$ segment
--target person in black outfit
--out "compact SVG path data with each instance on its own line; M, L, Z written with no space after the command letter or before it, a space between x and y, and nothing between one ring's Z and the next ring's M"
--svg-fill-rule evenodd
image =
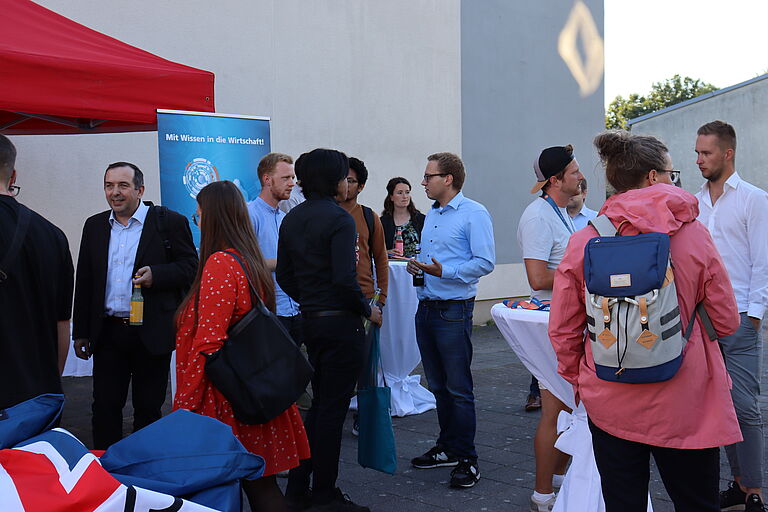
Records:
M369 306L356 280L356 232L354 219L335 201L334 196L346 197L349 162L344 153L327 149L317 149L302 155L295 163L297 174L303 175L302 186L307 200L292 209L283 221L279 232L276 277L281 288L300 305L308 354L315 371L312 381L314 396L305 421L312 457L290 471L285 495L292 510L303 510L314 504L312 511L334 511L367 512L367 507L356 505L336 487L343 422L361 370L365 336L363 326L363 317L381 325L381 310L376 306ZM312 477L312 492L310 497L310 477Z
M387 187L387 196L384 201L384 209L381 214L381 218L387 250L392 251L394 247L394 243L397 227L402 229L405 247L404 256L409 257L415 256L414 245L420 243L421 235L425 217L414 205L410 195L411 186L407 179L400 177L396 177L389 180Z
M107 168L104 178L105 195L111 209L90 217L84 225L77 267L73 330L76 356L86 360L93 353L93 440L95 449L105 449L122 438L122 410L126 402L129 383L131 383L134 414L133 431L138 430L160 418L162 406L165 400L171 353L175 347L174 314L195 275L198 259L188 222L185 217L164 207L156 207L140 201L144 191L142 171L129 162L116 162ZM130 300L134 283L140 285L144 301L143 323L139 326L129 325Z
M41 216L15 200L20 188L15 185L18 173L15 169L16 149L7 137L0 135L0 352L4 361L0 377L0 410L46 393L62 394L60 378L69 348L73 281L73 267L67 240L63 232Z

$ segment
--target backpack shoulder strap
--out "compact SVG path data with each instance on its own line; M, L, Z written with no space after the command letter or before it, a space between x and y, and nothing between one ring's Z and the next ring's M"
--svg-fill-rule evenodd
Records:
M31 211L26 207L19 203L18 218L17 224L14 235L8 250L0 263L0 284L8 278L6 271L15 259L24 241L31 217Z
M593 226L598 232L599 236L616 236L617 232L616 228L610 220L606 215L600 215L595 218L589 221L589 224Z
M373 212L368 206L361 205L365 221L369 232L368 243L369 254L372 260L373 257L373 250L372 245L375 226Z
M685 339L688 340L693 329L697 313L708 338L712 341L716 341L718 338L717 334L702 301L697 304L691 316L691 318L684 334Z
M165 206L154 206L157 216L157 227L162 239L163 246L166 254L166 258L167 262L172 261L171 252L171 246L170 239L168 235L167 224L167 220L168 208Z

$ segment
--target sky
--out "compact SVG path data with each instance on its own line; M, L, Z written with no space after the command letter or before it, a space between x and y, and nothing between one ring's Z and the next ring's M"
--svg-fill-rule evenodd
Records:
M654 83L678 74L700 79L721 88L727 87L768 72L768 0L605 0L605 104L608 105L618 94L626 97L631 93L647 94Z

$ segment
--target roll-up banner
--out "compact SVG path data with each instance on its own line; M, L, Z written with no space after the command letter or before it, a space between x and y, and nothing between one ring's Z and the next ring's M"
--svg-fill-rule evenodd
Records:
M202 188L213 181L226 180L232 181L239 187L246 201L254 200L261 190L256 171L260 159L270 151L270 131L269 118L256 116L165 110L157 110L158 137L161 201L163 205L189 218L196 246L199 247L200 229L192 223L192 216L197 209L196 196Z

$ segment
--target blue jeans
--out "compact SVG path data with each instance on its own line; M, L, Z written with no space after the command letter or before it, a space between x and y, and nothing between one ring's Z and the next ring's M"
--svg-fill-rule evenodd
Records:
M437 445L453 456L474 460L478 459L474 443L476 427L476 419L472 376L470 368L473 350L471 339L474 300L449 302L420 301L415 319L416 335L425 375L431 392L435 395L440 429Z

